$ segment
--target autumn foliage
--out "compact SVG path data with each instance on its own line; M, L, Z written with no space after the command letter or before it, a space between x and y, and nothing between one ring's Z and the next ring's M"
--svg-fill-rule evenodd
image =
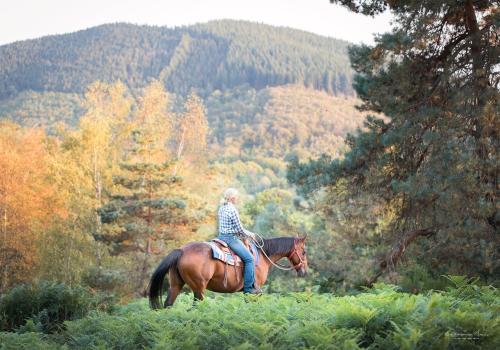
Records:
M120 221L121 226L105 225L113 221L102 220L99 210L116 202L117 198L128 209L134 202L140 210L144 204L139 199L147 199L153 207L163 200L154 190L158 179L170 177L177 179L176 194L184 198L183 207L188 206L182 220L173 220L169 227L169 232L178 232L173 236L163 239L153 253L162 254L166 249L165 241L186 241L196 232L195 226L204 220L205 215L198 210L197 199L186 195L194 189L184 189L181 179L196 167L198 172L204 167L196 166L204 161L200 156L206 146L207 124L201 100L193 94L186 101L185 110L175 113L171 110L169 94L160 83L155 81L148 86L140 96L133 94L120 82L109 84L94 82L86 91L83 103L85 110L77 128L72 129L61 123L48 134L42 129L27 128L5 121L0 124L0 209L1 213L0 268L0 291L21 282L30 281L35 277L58 280L71 284L79 282L95 265L101 272L110 268L114 271L135 270L136 256L116 257L116 240L109 238L109 233L116 230L115 235L124 235L124 230L133 226L137 218L130 214ZM164 230L165 222L148 220L146 215L147 232ZM150 246L155 237L144 231L143 237ZM144 166L155 169L154 173L141 171ZM135 183L128 190L127 183L131 181ZM167 191L161 195L175 195ZM148 255L153 249L147 248Z
M1 281L0 286L3 289L21 281L25 281L31 278L35 272L38 261L37 246L43 243L44 233L50 226L55 217L63 218L67 216L67 211L61 203L57 189L54 184L49 162L49 155L44 143L45 135L42 129L24 129L14 124L3 122L0 126L0 203L1 217L0 264Z

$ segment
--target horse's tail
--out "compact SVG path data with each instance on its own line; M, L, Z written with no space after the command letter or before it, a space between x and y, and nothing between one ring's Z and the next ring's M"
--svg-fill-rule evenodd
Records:
M169 254L168 254L156 269L152 275L148 288L148 292L150 307L153 309L157 309L161 308L162 304L162 292L164 279L169 269L174 268L179 278L182 279L177 269L178 261L182 254L182 249L175 249Z

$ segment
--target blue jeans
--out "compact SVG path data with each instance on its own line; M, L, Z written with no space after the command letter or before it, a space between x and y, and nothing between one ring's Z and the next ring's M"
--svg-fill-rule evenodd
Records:
M234 235L230 234L220 234L218 238L226 242L231 249L241 258L244 264L244 292L250 291L254 286L255 275L254 258L252 254L246 247L240 239Z

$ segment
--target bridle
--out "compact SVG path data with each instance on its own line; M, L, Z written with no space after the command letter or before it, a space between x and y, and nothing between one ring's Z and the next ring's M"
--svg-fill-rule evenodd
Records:
M300 266L304 265L303 255L298 254L297 241L298 240L294 240L294 248L290 254L287 257L291 263L291 257L296 254L297 255L299 259L299 263L295 265L291 266L294 268L300 267Z

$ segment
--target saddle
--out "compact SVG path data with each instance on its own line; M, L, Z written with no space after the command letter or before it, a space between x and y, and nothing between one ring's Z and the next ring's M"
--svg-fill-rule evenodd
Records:
M210 245L212 249L212 255L214 259L220 260L231 266L243 266L243 262L239 256L229 247L227 243L219 239L215 238L210 241L205 243ZM254 258L254 263L256 267L259 262L259 255L258 250L254 243L249 243L243 242L252 254Z

